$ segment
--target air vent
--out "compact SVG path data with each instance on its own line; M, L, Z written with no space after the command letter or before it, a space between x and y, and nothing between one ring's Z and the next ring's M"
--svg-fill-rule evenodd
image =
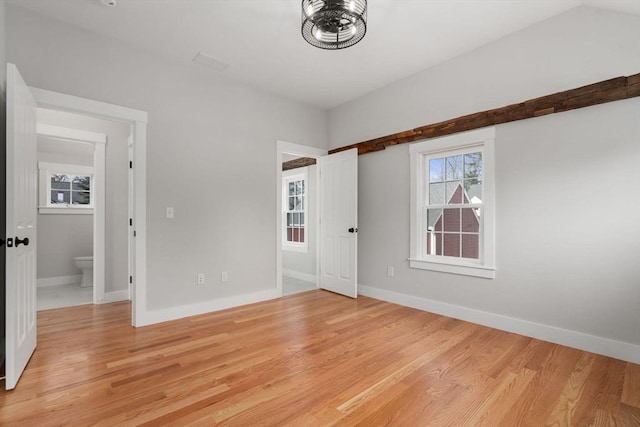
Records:
M229 64L215 58L201 51L196 54L197 55L193 58L193 62L206 66L220 72L225 71L229 66Z

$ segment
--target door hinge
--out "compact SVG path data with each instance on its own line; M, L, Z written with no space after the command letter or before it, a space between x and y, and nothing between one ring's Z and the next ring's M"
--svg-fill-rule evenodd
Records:
M132 279L133 280L131 275L130 277L129 275L129 283L131 284L133 283Z
M131 170L133 166L133 162L131 161L129 161L129 167Z
M132 226L133 225L133 221L131 217L129 220L129 225Z
M133 237L136 237L136 230L134 230L133 233Z

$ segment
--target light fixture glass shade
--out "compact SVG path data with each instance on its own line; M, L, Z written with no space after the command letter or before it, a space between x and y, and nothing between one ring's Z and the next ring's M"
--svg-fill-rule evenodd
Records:
M366 33L367 5L367 0L302 0L302 19L301 30L303 38L310 44L319 48L332 50L346 48L354 45L362 39Z

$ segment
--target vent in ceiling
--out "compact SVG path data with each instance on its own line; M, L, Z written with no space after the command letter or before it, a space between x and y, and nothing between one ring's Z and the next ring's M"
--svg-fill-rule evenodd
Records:
M224 62L209 55L201 51L196 54L197 55L193 58L193 62L206 66L220 72L224 71L229 68L229 64Z

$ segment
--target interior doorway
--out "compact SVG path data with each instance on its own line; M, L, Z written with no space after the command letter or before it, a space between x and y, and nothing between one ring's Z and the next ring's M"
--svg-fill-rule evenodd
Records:
M38 121L37 136L39 178L37 280L37 305L39 310L93 303L97 304L129 299L127 246L128 198L128 167L130 126L125 123L47 108L37 108Z
M124 153L124 162L115 165L115 169L127 171L115 174L124 184L115 196L123 201L124 216L120 225L126 238L117 247L116 251L125 255L118 258L124 266L124 288L121 282L113 289L108 282L103 295L95 295L94 304L130 299L132 303L131 308L131 320L133 326L140 326L149 323L146 302L146 134L147 112L37 88L29 87L38 107L57 111L77 114L84 117L117 125L126 130L123 143L116 146ZM103 244L94 246L94 255L105 248ZM100 276L99 272L94 271L94 277ZM93 240L97 241L99 236L95 235ZM106 222L108 215L101 219ZM110 178L110 187L114 184ZM109 171L105 170L108 179Z
M278 220L277 277L277 285L283 296L318 289L319 227L319 174L317 159L326 154L326 150L278 141L277 160L277 216Z

